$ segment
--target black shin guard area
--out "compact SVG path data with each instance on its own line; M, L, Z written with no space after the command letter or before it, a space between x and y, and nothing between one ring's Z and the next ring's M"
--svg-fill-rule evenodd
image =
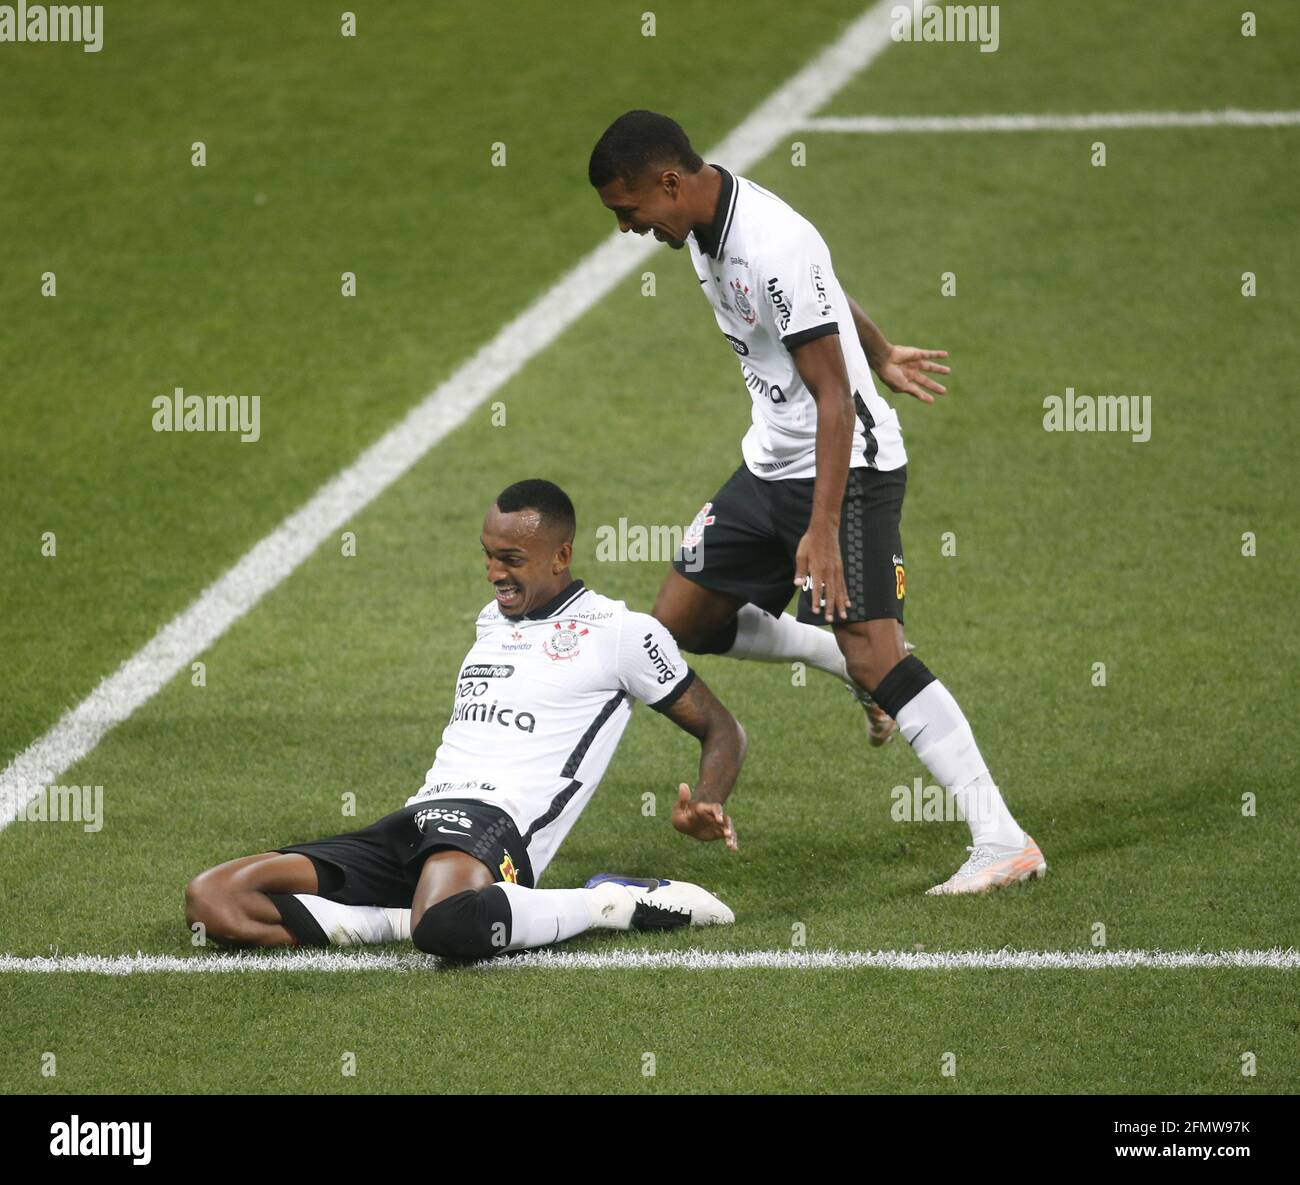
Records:
M282 924L295 938L301 947L329 947L329 941L324 931L305 905L292 894L266 893L280 914Z
M724 654L732 649L735 643L738 631L738 617L733 617L729 623L705 639L692 649L692 653L703 654Z
M511 938L511 913L508 899L503 891L494 885L478 891L469 890L458 893L439 902L424 913L412 934L414 945L422 951L450 959L471 960L502 954Z
M871 694L876 703L897 721L899 712L918 694L936 678L916 655L908 655L895 665L884 677Z

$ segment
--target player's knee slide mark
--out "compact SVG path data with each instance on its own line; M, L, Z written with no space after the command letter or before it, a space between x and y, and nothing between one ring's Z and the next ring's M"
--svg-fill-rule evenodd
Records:
M448 897L426 910L412 933L413 944L420 950L446 958L461 959L478 959L503 953L510 939L511 927L511 913L508 898L496 885L478 891L467 890Z

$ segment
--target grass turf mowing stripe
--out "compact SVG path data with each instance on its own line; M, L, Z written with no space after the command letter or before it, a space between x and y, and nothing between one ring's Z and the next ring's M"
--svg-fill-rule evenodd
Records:
M393 484L495 392L652 253L658 244L651 240L627 242L616 232L575 266L357 458L290 515L82 701L0 772L0 830L13 822L45 784L53 782L91 751L108 731L129 717L295 570L325 540ZM866 67L891 43L889 3L881 0L763 102L707 155L726 159L736 171L749 168L777 144L793 119L805 119Z
M1231 127L1271 127L1300 126L1300 111L1252 111L1226 109L1221 111L1179 112L1111 112L1080 114L994 114L939 116L827 116L804 120L790 130L868 134L1057 131L1123 129Z
M540 950L474 965L469 969L616 970L847 970L867 968L907 971L1173 969L1243 968L1273 970L1300 969L1300 951L1277 947L1267 950L1175 951L1145 950L1093 951L960 951L950 952L850 951L705 951L701 950L582 952ZM434 956L409 953L275 952L182 957L138 954L131 956L64 955L44 957L0 956L0 974L51 973L110 975L185 973L418 971L440 969L446 964Z

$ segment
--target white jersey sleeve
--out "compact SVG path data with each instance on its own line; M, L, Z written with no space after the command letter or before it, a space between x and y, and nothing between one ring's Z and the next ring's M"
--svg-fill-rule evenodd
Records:
M801 218L796 227L779 241L779 245L765 261L767 274L762 277L761 298L765 303L783 345L789 350L821 336L840 331L829 289L833 275L829 249L816 228Z
M616 676L618 685L639 701L661 711L671 706L696 677L683 658L671 633L659 622L648 614L627 611L623 616L616 658Z

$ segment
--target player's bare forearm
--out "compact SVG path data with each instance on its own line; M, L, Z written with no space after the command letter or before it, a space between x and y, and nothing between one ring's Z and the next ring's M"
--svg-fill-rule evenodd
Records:
M878 371L888 361L892 347L882 332L865 312L852 298L847 297L859 338L871 369Z
M946 395L946 387L928 376L932 374L950 374L950 368L939 361L948 357L947 351L892 345L871 319L852 298L848 298L858 335L870 367L891 391L899 394L906 393L925 403L934 403L934 395Z
M732 791L744 761L747 745L745 732L733 715L717 698L697 674L688 688L665 713L673 722L700 741L701 749L698 777L694 797L699 802L723 804Z
M827 334L797 348L793 355L799 374L817 405L817 423L815 449L816 474L809 530L831 531L837 536L853 440L854 410L847 372L838 334Z
M849 469L855 411L839 334L829 333L798 346L791 355L800 376L817 406L815 449L816 472L809 523L796 551L793 583L808 590L812 611L823 613L828 625L837 617L845 621L851 606L847 593L839 539L840 517Z
M809 529L821 528L834 533L838 537L842 505L847 481L853 437L853 406L846 380L838 393L811 391L817 403L818 417L815 449L816 469L813 500Z

